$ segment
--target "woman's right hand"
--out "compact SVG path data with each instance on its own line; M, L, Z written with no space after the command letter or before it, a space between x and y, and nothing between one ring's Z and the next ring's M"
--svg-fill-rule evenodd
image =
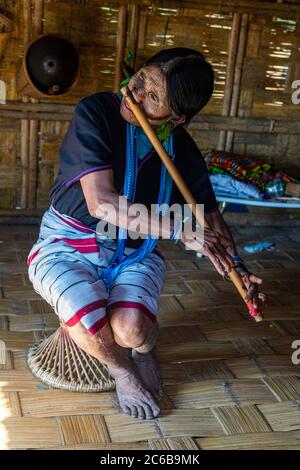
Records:
M219 274L223 276L232 269L233 265L232 259L227 250L228 247L232 246L232 240L210 229L205 228L203 232L193 231L186 229L182 230L181 239L182 243L189 249L201 253L209 258L219 273Z

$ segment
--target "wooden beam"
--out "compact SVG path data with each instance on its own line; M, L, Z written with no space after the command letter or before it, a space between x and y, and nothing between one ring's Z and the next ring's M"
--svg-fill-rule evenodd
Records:
M239 39L239 43L236 60L234 76L234 81L232 93L232 99L230 107L230 111L229 115L233 117L237 116L239 101L241 90L241 85L242 71L244 60L248 33L249 15L244 13L241 18L241 23ZM233 131L229 131L227 134L225 150L231 152L233 147L233 139L234 135Z
M22 119L21 122L21 167L22 171L21 194L21 201L20 203L22 208L27 207L28 199L27 201L28 193L28 170L29 148L29 121L26 119Z
M14 100L6 100L6 103L0 105L0 112L12 111L21 112L32 112L39 113L37 112L60 113L72 113L76 105L69 104L53 103L54 102L49 103L35 102L36 103L29 102L25 102Z
M122 60L124 60L124 56L126 43L127 21L128 7L125 5L121 5L119 10L118 21L117 35L116 44L115 69L114 82L114 91L117 92L119 91L119 85L122 79L121 64Z
M34 0L34 4L33 23L33 33L35 37L41 35L43 31L43 18L44 4L44 0Z
M228 46L228 56L226 72L226 78L223 103L222 116L228 116L230 112L230 107L232 96L233 89L234 77L236 58L238 47L239 36L240 32L241 16L239 13L234 13L231 32L229 41ZM226 140L227 134L225 130L221 130L219 138L218 150L225 150Z
M129 64L135 71L136 63L137 47L138 43L139 31L139 24L140 8L138 4L136 3L132 3L129 8L130 14L130 27L129 32L128 51L132 52L133 58L132 62Z
M23 30L23 36L24 52L25 52L31 40L32 27L31 18L31 0L23 0L23 19L24 23Z
M170 8L182 10L182 13L188 14L188 10L200 10L209 11L217 13L224 13L235 12L253 14L281 15L290 15L299 17L299 4L273 3L254 0L207 0L209 1L201 0L159 0L157 3L157 8ZM155 5L155 2L148 0L142 0L142 4L149 7Z
M0 104L0 119L30 119L50 121L56 121L54 120L63 121L70 121L72 117L72 113L64 113L56 112L58 113L53 112L23 111L6 110L2 110Z
M37 197L38 171L38 157L39 141L40 121L31 119L29 122L29 145L28 168L28 186L27 207L32 208L36 207ZM43 30L43 22L44 0L33 0L34 9L33 16L33 32L34 38L38 37L42 34ZM37 103L39 100L32 98L31 101Z
M151 11L159 14L161 9L176 9L178 15L189 16L197 16L197 12L204 11L218 13L231 13L235 12L253 14L276 16L287 15L291 17L299 17L299 4L275 3L265 1L251 0L178 0L130 0L130 4L139 6L151 14ZM128 0L109 0L109 6L116 7L128 4ZM75 0L43 0L47 3L67 3L74 4ZM91 0L87 3L86 8L90 8L94 6L99 6L99 0ZM161 10L162 14L167 13Z
M139 26L139 31L138 44L137 46L139 50L143 50L146 46L147 33L148 23L148 16L147 12L145 12L141 11L140 15Z
M254 118L232 117L226 117L214 115L201 115L201 114L193 118L193 119L187 128L195 131L202 130L213 131L220 131L220 130L250 133L282 134L292 135L296 134L300 134L300 121L291 121L280 119L266 119Z
M213 131L224 130L224 131L233 130L239 132L294 134L300 134L300 122L295 120L293 121L275 117L272 119L264 118L230 117L215 115L199 115L195 116L189 125L187 129L200 130L209 130ZM51 121L71 121L75 105L68 105L41 103L32 103L10 102L5 105L0 105L0 119L28 119Z
M28 193L29 177L28 173L29 169L29 122L24 114L22 114L21 127L21 163L22 171L21 194L21 199L20 203L23 208L27 207L28 201ZM31 0L23 0L23 17L24 27L23 34L24 56L31 40L32 25L31 18ZM24 104L28 101L28 97L22 96L21 98ZM9 118L8 114L6 117Z
M40 122L37 120L32 120L32 118L29 122L30 131L29 136L29 168L28 166L29 173L28 196L28 201L27 208L36 208L37 186L38 162L38 138L39 126Z

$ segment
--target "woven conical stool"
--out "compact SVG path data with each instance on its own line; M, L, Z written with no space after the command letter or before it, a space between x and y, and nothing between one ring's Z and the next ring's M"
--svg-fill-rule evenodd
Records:
M101 364L98 360L86 353L76 345L64 327L60 326L56 332L47 338L33 345L29 350L27 360L29 367L36 378L42 382L52 387L71 391L82 392L96 392L114 390L115 386L114 380L109 374L105 365Z

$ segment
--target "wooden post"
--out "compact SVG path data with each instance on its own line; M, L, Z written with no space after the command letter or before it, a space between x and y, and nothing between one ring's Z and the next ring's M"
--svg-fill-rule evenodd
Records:
M21 119L21 161L22 171L21 194L21 199L20 203L22 208L27 208L28 202L28 191L29 177L28 173L29 169L29 121L26 119ZM31 0L23 0L23 20L24 24L23 28L24 34L23 38L24 50L24 55L31 40ZM24 103L28 102L28 98L23 96L21 98Z
M136 64L136 60L137 48L139 32L139 22L140 8L138 4L131 4L130 7L131 15L130 20L129 41L128 46L128 50L132 53L133 57L132 61L130 65L135 71Z
M28 208L32 209L36 207L37 184L38 166L37 167L38 161L38 137L39 127L40 121L36 120L30 120L29 123L29 173L28 196Z
M41 35L43 31L43 16L44 4L44 0L34 0L34 4L33 23L33 32L35 37L36 37Z
M266 22L266 17L257 15L249 15L249 24L247 36L247 45L244 60L244 66L246 61L254 63L257 61L259 53L263 29ZM249 82L244 83L241 89L237 116L244 118L250 118L252 114L252 109L256 91L256 84L263 80L264 72L262 68L259 73L255 78L255 83L253 79ZM236 146L235 150L242 155L247 153L247 142L239 142ZM273 132L277 129L273 125ZM250 129L253 130L253 124ZM271 123L269 128L271 128Z
M23 8L24 34L24 52L31 41L32 35L31 37L32 32L31 15L31 0L23 0Z
M28 202L28 171L29 149L29 121L26 119L22 119L21 122L21 165L22 171L21 194L21 200L20 202L21 208L27 208ZM25 98L22 99L25 100Z
M241 88L241 82L243 63L245 54L247 39L249 18L249 14L242 14L241 25L239 39L239 45L237 53L235 68L234 81L232 93L232 99L230 109L230 116L235 117L237 114L240 94ZM227 133L226 145L225 150L231 152L233 145L233 138L234 134L232 130Z
M147 29L148 25L148 12L141 12L139 19L139 29L138 42L138 46L137 46L139 50L143 50L146 46Z
M121 5L119 9L118 23L116 43L115 65L114 86L114 91L117 92L119 91L119 85L122 79L121 68L121 63L124 58L125 47L126 43L127 19L128 9L127 5Z
M226 81L225 86L223 107L222 114L224 116L229 116L233 87L236 58L238 46L240 29L241 17L240 13L234 13L233 17L232 28L228 48L228 57L226 75ZM222 130L219 135L219 141L218 150L224 150L226 141L227 132Z
M36 208L37 196L38 172L38 151L39 145L38 145L40 125L40 121L36 120L30 120L29 127L29 157L28 161L29 165L28 197L28 208ZM41 35L43 31L43 14L44 0L34 0L33 27L33 34L35 38ZM39 103L39 100L32 98L31 102L35 103Z

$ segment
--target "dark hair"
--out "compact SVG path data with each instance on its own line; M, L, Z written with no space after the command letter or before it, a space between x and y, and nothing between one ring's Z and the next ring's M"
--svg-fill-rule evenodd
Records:
M180 47L176 48L164 49L145 61L144 66L153 65L159 65L166 76L167 86L167 92L170 108L178 115L184 114L186 118L184 125L188 124L193 117L207 104L213 93L214 79L214 75L213 68L201 53L193 49L187 48Z

